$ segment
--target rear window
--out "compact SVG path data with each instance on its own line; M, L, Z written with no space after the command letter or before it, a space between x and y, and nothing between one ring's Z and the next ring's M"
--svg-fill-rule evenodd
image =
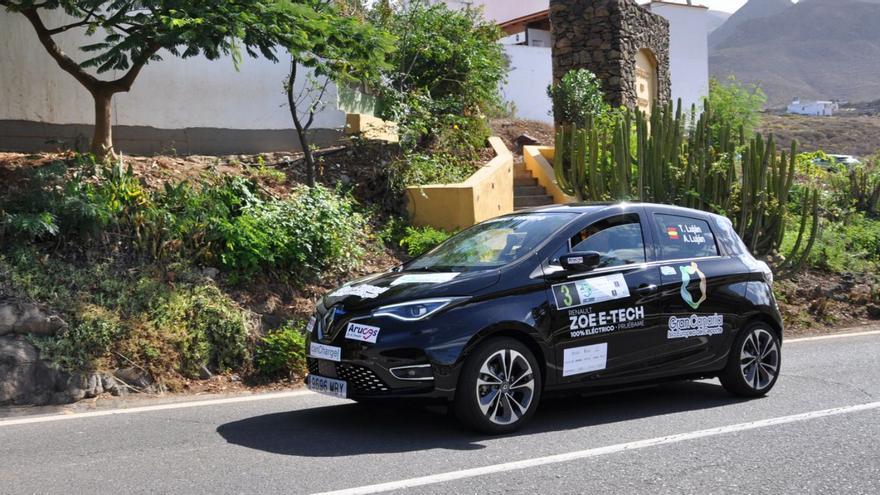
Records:
M661 250L660 258L664 260L688 259L715 256L719 254L714 235L708 223L704 220L688 217L663 214L655 214L655 222L658 233L659 245Z

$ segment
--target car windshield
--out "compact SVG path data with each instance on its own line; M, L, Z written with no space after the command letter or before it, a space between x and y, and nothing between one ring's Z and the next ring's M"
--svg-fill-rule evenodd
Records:
M501 217L478 224L456 235L406 266L405 271L470 271L497 268L517 260L529 253L563 226L575 218L578 214L572 213L535 213Z

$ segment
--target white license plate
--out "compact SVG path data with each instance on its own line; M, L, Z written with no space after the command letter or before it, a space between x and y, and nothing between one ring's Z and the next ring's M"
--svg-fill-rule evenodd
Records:
M323 359L339 362L341 359L341 348L339 347L330 346L312 342L310 345L309 356L314 358Z
M345 381L333 379L315 375L309 375L308 377L307 388L315 392L339 398L347 398L347 384Z

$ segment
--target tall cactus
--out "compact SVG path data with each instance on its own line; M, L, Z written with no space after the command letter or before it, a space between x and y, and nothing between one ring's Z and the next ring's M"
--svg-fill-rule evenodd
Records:
M638 110L625 111L610 129L600 129L590 119L584 128L561 126L557 129L554 169L558 184L564 192L581 200L593 201L637 199L643 201L682 205L727 215L732 219L737 230L755 254L778 253L785 234L789 200L793 189L797 158L796 144L787 152L777 153L775 138L758 134L746 142L742 127L735 130L718 116L708 103L699 115L693 106L687 120L680 102L675 108L670 104L653 107L650 117ZM807 187L799 219L799 234L793 250L786 256L790 269L803 264L819 232L818 191Z

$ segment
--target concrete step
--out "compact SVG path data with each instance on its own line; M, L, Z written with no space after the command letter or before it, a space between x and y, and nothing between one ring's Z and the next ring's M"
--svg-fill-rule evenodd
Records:
M514 207L529 207L549 205L554 204L552 196L544 194L546 195L535 195L514 197Z
M544 187L537 185L529 185L527 186L514 186L514 197L523 196L528 196L545 195L548 193Z
M521 187L538 186L538 180L535 178L518 178L514 177L514 187Z

